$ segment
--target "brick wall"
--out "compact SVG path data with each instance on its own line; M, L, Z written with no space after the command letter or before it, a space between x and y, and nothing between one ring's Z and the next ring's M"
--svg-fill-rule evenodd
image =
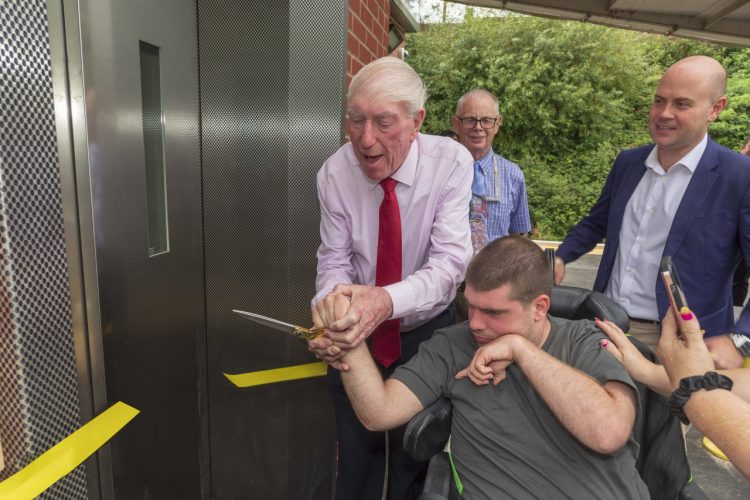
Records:
M390 11L390 0L349 0L348 29L347 74L346 84L347 88L351 79L359 70L362 66L377 58L387 55Z

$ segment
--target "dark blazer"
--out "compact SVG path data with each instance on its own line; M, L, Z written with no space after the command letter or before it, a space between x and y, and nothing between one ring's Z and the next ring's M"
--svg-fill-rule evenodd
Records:
M709 137L705 152L695 170L679 205L669 232L663 253L672 257L684 288L687 302L696 314L708 337L733 331L750 335L750 307L746 307L735 326L731 290L734 270L742 258L750 267L750 158L739 154L717 144ZM605 237L606 243L594 286L595 290L604 292L610 277L617 253L623 216L627 203L646 170L645 162L654 144L620 152L615 160L600 197L587 216L569 231L557 252L564 262L570 262L589 251ZM656 279L656 295L660 317L664 316L668 306L668 300L661 279Z

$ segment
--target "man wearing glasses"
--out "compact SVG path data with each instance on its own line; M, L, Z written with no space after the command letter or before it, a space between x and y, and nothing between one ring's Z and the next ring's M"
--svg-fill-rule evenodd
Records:
M472 198L470 212L470 222L474 252L476 254L488 243L500 237L510 234L530 232L531 225L527 201L524 175L519 166L507 160L493 151L492 142L502 122L498 99L491 93L482 89L473 89L462 96L458 101L452 123L461 143L469 150L474 159L474 177L472 185Z

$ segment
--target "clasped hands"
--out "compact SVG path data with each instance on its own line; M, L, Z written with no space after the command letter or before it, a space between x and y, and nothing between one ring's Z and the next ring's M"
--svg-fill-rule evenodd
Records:
M317 358L342 371L348 371L350 368L345 359L347 352L361 345L372 333L379 324L391 317L393 308L390 296L382 287L339 284L326 296L312 307L312 317L315 327L326 327L326 334L308 342L308 348ZM470 364L456 375L457 379L469 377L476 385L487 385L491 379L496 385L506 378L506 369L514 360L525 339L519 335L508 334L479 348Z
M362 285L339 284L327 295L312 307L312 316L314 327L323 327L327 329L324 335L308 342L308 348L317 358L326 362L334 368L347 372L350 368L343 358L347 352L361 345L372 333L378 325L391 317L393 310L392 300L387 291L381 287Z
M492 381L493 385L497 385L507 377L507 368L512 364L517 361L522 351L532 344L526 338L518 334L506 334L478 348L475 353L473 358L467 367L457 373L455 379L469 378L475 385L487 385Z

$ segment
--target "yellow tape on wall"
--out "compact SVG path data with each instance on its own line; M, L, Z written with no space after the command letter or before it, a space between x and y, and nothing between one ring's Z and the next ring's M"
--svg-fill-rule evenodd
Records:
M122 402L118 402L109 408L40 456L26 467L4 481L0 485L0 498L17 500L33 499L82 463L140 412L136 409Z
M282 368L239 374L228 374L224 373L225 377L236 386L241 388L273 383L321 376L325 375L327 370L327 364L322 362L313 363Z

